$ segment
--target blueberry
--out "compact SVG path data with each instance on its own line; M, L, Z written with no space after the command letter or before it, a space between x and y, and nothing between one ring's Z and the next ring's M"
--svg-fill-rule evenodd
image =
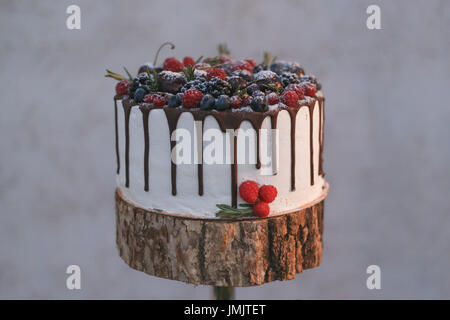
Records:
M230 107L230 99L228 96L224 95L220 95L215 101L215 103L216 109L220 111L229 109Z
M181 104L181 100L179 99L177 95L170 95L169 99L168 100L168 106L172 108L176 108L177 107Z
M260 89L258 85L258 84L255 83L250 85L247 88L247 92L250 96L251 95L256 91L259 91Z
M268 110L267 100L266 100L264 95L258 95L254 97L251 103L251 107L254 111L259 112L264 112Z
M134 101L138 103L142 102L144 97L146 94L147 93L146 90L142 88L137 88L134 94Z
M200 103L200 108L203 110L209 110L214 108L215 100L215 99L212 95L208 94L205 94L202 99Z

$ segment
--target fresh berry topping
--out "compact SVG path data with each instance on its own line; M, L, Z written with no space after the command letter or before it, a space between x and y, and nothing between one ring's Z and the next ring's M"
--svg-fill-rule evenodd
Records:
M242 101L242 105L245 106L249 106L251 103L253 99L250 95L246 94L245 94L241 96Z
M297 63L293 62L277 61L279 62L275 62L270 65L270 70L280 75L286 72L293 73L299 76L303 76L304 72L303 68Z
M295 75L297 74L287 72L280 75L281 82L283 87L286 87L291 84L296 84L300 83L299 76Z
M158 87L158 91L163 92L173 93L174 94L178 92L182 87L185 83L185 79L183 74L182 73L167 71L163 71L158 74L157 79Z
M199 90L193 89L189 89L184 93L183 100L183 106L187 108L194 108L199 106L200 102L202 99L203 95Z
M147 93L145 89L141 88L137 88L135 92L133 98L135 102L139 103L143 101L143 99L146 94Z
M249 95L253 95L253 92L258 91L260 91L260 89L258 85L259 84L254 83L252 84L251 85L247 87L247 92Z
M194 66L195 62L193 58L186 56L188 57L184 57L183 61L183 65L186 67L189 66Z
M236 92L237 90L241 90L246 88L247 86L247 81L243 78L239 76L232 76L227 78L227 82L231 85L232 89L232 92Z
M228 62L223 64L223 67L228 74L232 74L234 71L241 70L246 70L250 72L254 71L253 70L253 66L248 62L244 60L242 61L234 61Z
M154 94L147 94L149 95L145 95L143 101L143 102L148 103L153 103Z
M242 99L238 96L232 96L230 99L231 108L236 109L241 107L242 105Z
M266 97L267 101L269 105L274 105L279 103L279 97L277 93L273 92L269 93Z
M253 91L252 96L254 97L261 96L265 96L264 92L260 90L255 90L257 91Z
M206 92L211 94L215 97L217 97L221 95L226 95L230 96L231 94L231 90L232 90L231 86L228 82L214 76L211 80L206 82Z
M209 94L205 94L202 99L200 103L200 108L203 110L209 110L214 109L215 102L215 98L211 95Z
M258 95L254 96L250 105L252 109L253 110L257 112L264 112L268 110L268 106L267 101L264 95L264 94L262 95Z
M206 93L207 89L206 83L207 81L205 77L199 77L195 79L188 82L181 88L181 92L183 92L183 93L190 89L196 89L203 93Z
M293 90L287 90L282 93L280 101L289 107L294 107L298 105L298 97L297 93Z
M308 82L304 82L300 84L304 90L306 96L314 97L316 93L316 86L312 83Z
M157 107L161 107L167 104L166 96L165 98L164 96L157 94L152 95L154 96L152 100L154 101L152 103Z
M252 68L256 66L257 64L256 60L254 59L247 59L243 60L250 64Z
M168 106L171 108L175 108L181 105L181 100L178 95L170 95L168 101Z
M118 82L115 88L116 92L116 94L120 96L127 95L130 85L129 81L123 80L119 82Z
M206 70L207 74L207 79L210 80L214 77L221 78L219 79L226 80L227 76L226 72L223 69L219 68L214 68L212 69L208 69Z
M253 81L254 79L254 77L253 72L250 72L246 70L236 70L238 71L234 71L231 75L233 76L237 76L241 77L247 81L248 82Z
M163 64L163 69L169 71L175 72L179 72L183 70L184 65L179 60L174 57L170 57L166 59Z
M271 185L263 185L259 190L259 199L265 202L270 203L274 201L277 195L277 188Z
M215 101L215 108L220 111L226 110L230 108L230 97L229 97L226 95L220 95Z
M266 217L269 215L270 211L269 204L263 201L257 201L253 206L253 211L256 217Z
M298 84L290 84L285 88L285 92L287 90L292 90L296 92L299 100L305 99L304 98L304 90L302 86Z
M256 182L251 180L248 180L244 182L239 186L239 192L240 196L245 202L250 203L254 203L256 202L258 198L259 188Z

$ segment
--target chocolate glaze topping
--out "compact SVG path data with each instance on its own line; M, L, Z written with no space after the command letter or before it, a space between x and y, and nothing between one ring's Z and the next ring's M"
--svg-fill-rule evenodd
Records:
M277 123L278 115L281 110L287 110L290 116L291 122L291 190L295 191L295 162L296 116L301 107L307 106L309 110L310 128L310 184L314 185L314 163L313 158L314 154L313 141L313 113L316 101L319 101L319 175L323 175L322 164L323 138L324 110L324 98L320 95L296 108L280 108L262 113L258 112L206 111L206 110L182 108L171 108L167 107L163 108L168 122L171 151L176 146L176 141L172 141L170 138L175 130L180 116L184 112L190 112L193 116L195 121L201 121L203 131L205 118L212 115L217 121L221 130L225 133L227 129L237 130L243 121L249 121L257 133L257 158L256 169L261 168L260 157L260 131L263 122L266 117L270 117L272 129L277 129ZM126 181L125 186L129 188L129 120L132 107L139 106L143 117L144 138L145 142L144 151L144 163L145 191L149 191L149 154L150 150L149 135L149 126L148 121L151 110L160 108L147 103L137 104L132 100L125 98L122 102L125 118L125 169ZM237 182L238 173L237 156L237 135L233 136L233 157L234 161L231 165L231 184L232 206L237 207L237 193L238 189ZM199 154L201 158L198 165L198 191L199 195L203 195L204 191L203 182L203 143L200 143L198 148L202 148ZM120 164L118 136L117 102L121 97L114 97L115 109L116 148L117 164L117 173L120 173ZM168 159L171 163L171 177L172 195L177 195L176 172L177 165Z

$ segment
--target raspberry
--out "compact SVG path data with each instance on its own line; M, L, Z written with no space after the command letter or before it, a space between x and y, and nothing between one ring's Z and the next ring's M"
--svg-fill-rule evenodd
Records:
M284 91L281 97L281 102L290 107L294 107L298 105L298 97L297 93L293 90L288 90Z
M244 96L243 94L241 98L242 102L242 105L245 106L249 106L251 103L253 99L250 95L246 94L244 94Z
M230 100L231 107L234 109L240 108L242 105L242 99L238 96L232 96Z
M121 96L126 94L127 96L130 85L129 81L123 80L119 82L118 82L115 88L116 92L116 94Z
M183 63L182 63L177 59L174 57L170 57L166 59L165 60L163 64L163 69L169 71L176 72L180 72L184 68Z
M153 103L154 96L153 94L149 94L145 96L143 101L146 103Z
M279 103L279 98L278 94L277 94L274 92L271 93L266 96L267 101L269 105L274 105Z
M245 201L249 203L254 203L257 201L258 197L259 188L256 182L255 181L247 180L240 185L239 190L240 197Z
M256 60L254 59L245 59L244 61L248 63L252 66L252 68L256 66L257 64Z
M160 95L155 95L153 99L153 104L158 107L161 107L167 104L167 101L165 97Z
M194 66L195 62L193 58L186 56L188 57L184 57L183 61L183 65L186 67L189 66Z
M217 77L223 80L226 80L227 75L226 73L223 69L219 68L216 68L212 69L208 69L206 70L207 74L207 79L210 80L214 77Z
M277 188L271 185L263 185L259 190L259 199L265 202L269 203L273 202L277 195Z
M316 92L316 86L312 83L308 82L304 82L299 85L304 89L305 95L312 97L314 97Z
M299 99L300 100L304 99L304 93L305 93L304 89L301 85L297 84L290 84L284 89L287 90L294 90L296 92Z
M203 95L199 90L193 89L189 89L184 93L183 100L183 106L187 108L194 108L199 106L200 102L202 99Z
M258 201L258 202L254 204L253 209L255 216L260 217L266 217L269 215L270 211L269 204L263 201Z

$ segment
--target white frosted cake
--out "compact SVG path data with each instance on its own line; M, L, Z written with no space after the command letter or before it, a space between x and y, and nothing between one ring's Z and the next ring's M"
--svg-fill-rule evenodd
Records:
M187 57L182 62L174 58L167 58L161 68L148 63L141 67L136 77L126 78L108 71L108 76L121 80L116 87L115 106L117 166L117 185L123 196L138 206L167 213L205 218L215 218L218 210L217 204L224 204L249 214L249 207L265 200L265 196L255 191L258 199L252 197L252 187L245 189L244 182L248 181L259 186L271 186L270 212L254 213L258 216L275 215L297 210L319 199L323 195L326 184L322 168L324 113L324 98L315 77L306 75L298 63L272 61L267 54L264 62L257 64L253 59L235 60L223 53L217 57L196 61Z

